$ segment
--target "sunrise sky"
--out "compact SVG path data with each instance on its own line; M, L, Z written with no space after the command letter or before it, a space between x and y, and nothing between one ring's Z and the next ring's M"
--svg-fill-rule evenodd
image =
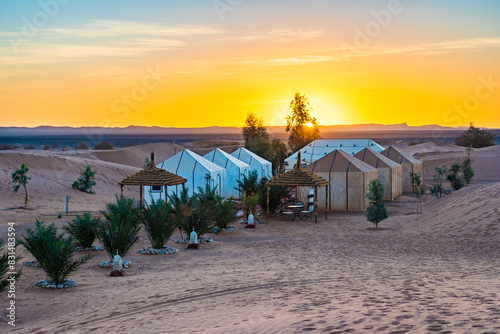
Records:
M251 111L261 115L267 125L282 125L290 102L296 91L306 95L320 124L399 123L406 122L410 125L438 124L448 126L462 126L474 121L477 126L500 127L500 1L428 0L341 1L247 0L134 1L54 0L28 1L2 0L0 6L0 126L125 126L132 125L184 127L219 126L241 126L247 113Z

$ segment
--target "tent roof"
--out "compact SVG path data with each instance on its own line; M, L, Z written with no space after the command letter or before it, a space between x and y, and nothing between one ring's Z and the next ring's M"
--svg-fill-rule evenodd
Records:
M365 148L369 147L378 153L385 149L371 139L319 139L310 143L301 149L300 150L303 162L309 164L327 155L335 150L340 149L349 154L355 154ZM297 159L297 151L285 160L289 164L294 164Z
M376 170L375 168L343 151L344 150L334 150L334 151L320 159L314 162L304 169L313 172L367 172L371 171Z
M243 147L238 149L231 153L231 156L235 157L240 160L250 165L252 161L256 161L263 165L272 163L249 150Z
M292 186L305 186L312 187L325 186L329 186L329 182L321 177L309 171L303 169L299 162L292 170L276 176L274 178L267 182L267 185Z
M422 163L421 161L405 153L399 149L393 146L391 146L385 150L380 154L384 156L385 156L399 164L408 163L414 164L415 163Z
M375 151L371 148L365 148L353 156L373 167L378 168L395 168L400 166L399 164Z
M227 164L230 163L238 167L239 168L249 168L250 166L246 163L242 161L222 150L218 148L216 148L211 151L205 155L203 157L208 160L215 163L216 160L219 159L225 160L226 166L221 166L227 168Z
M154 154L151 154L151 162L149 167L127 177L119 182L119 185L152 186L171 186L183 184L187 182L186 179L178 175L156 167L154 163Z
M177 169L181 163L181 162L190 161L193 167L196 163L204 167L207 171L212 172L220 171L221 170L225 170L224 168L212 162L193 152L187 149L186 148L172 157L157 166L162 166L166 163L171 163L177 161Z

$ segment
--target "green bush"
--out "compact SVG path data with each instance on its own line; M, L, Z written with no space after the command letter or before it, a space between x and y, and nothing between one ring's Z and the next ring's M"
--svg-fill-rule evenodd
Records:
M165 246L166 243L170 238L176 229L177 225L176 220L170 205L166 204L162 199L155 201L154 198L151 203L142 208L141 213L142 223L143 223L149 239L153 248L160 249Z
M447 168L444 166L440 167L435 167L435 170L436 174L434 174L434 184L432 188L430 190L431 195L435 196L438 198L442 197L444 193L444 189L442 185L442 180L443 176L447 173Z
M23 163L20 168L20 169L11 174L14 192L18 192L18 190L22 187L24 188L25 194L24 203L26 209L27 207L29 199L29 198L26 186L31 178L27 176L28 170L29 172L29 167L25 164Z
M233 205L232 200L224 200L220 199L217 204L217 214L215 219L216 225L218 228L223 229L227 228L229 224L233 223L236 219L236 214L234 210L233 209Z
M368 186L368 192L366 196L369 200L369 206L367 210L367 215L366 217L368 221L372 222L377 229L379 223L388 217L388 213L386 208L383 202L384 188L382 184L379 179L373 179Z
M68 222L68 225L62 228L75 238L80 246L84 248L90 248L94 242L96 238L94 230L96 226L100 223L100 218L93 218L89 212L85 212L82 216L78 215L70 222Z
M469 185L472 179L475 175L475 173L472 166L472 160L471 156L473 149L471 148L467 148L466 150L467 158L463 161L462 166L463 174L463 178L466 185Z
M75 260L71 260L75 251L75 241L71 236L65 237L63 233L58 234L53 223L45 227L45 222L36 220L35 229L27 228L26 233L20 242L36 259L49 278L57 285L63 283L66 278L80 266L85 263L91 258L90 253Z
M452 165L446 178L450 183L453 189L457 190L461 189L464 185L463 177L460 175L461 165L457 163L456 163Z
M237 180L238 187L234 188L242 193L240 194L256 194L260 192L260 180L258 179L258 175L257 171L253 170L248 173L248 175L243 175L243 176L242 180Z
M87 150L88 148L88 146L84 143L81 141L76 145L75 149L78 150Z
M471 122L468 130L463 133L454 140L455 145L460 146L466 147L479 148L491 146L495 145L495 141L496 137L493 133L487 131L487 130L474 127L472 122Z
M11 268L11 266L15 266L20 258L19 256L10 257L7 251L0 256L0 293L5 292L10 284L9 278L13 278L18 279L21 275L21 271L14 272ZM2 249L4 245L4 241L0 238L0 249ZM10 244L8 248L11 248Z
M87 164L86 168L81 174L80 178L73 182L72 187L75 189L82 191L82 192L93 193L92 187L96 185L95 176L96 172L92 170L91 166Z
M93 149L96 150L110 150L114 149L114 145L110 142L104 141L102 141L95 145Z
M141 228L139 224L138 212L132 207L133 203L133 199L125 198L117 199L117 204L108 203L107 205L108 211L103 211L104 220L94 228L96 237L102 244L103 247L108 254L111 260L117 254L123 258L134 244L139 240L138 234Z

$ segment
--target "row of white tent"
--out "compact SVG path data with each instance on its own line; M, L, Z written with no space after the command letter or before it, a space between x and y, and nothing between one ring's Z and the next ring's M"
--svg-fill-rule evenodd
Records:
M240 148L230 154L218 148L216 148L203 156L198 155L190 150L185 149L168 159L156 165L157 167L176 174L185 178L188 182L184 185L188 190L190 195L197 193L199 187L204 188L209 182L211 187L216 189L217 193L221 196L227 198L231 197L240 198L243 196L238 189L234 189L238 187L238 181L241 181L244 175L248 175L252 171L256 171L259 179L272 177L272 164L256 154L244 148ZM145 198L148 203L152 198L157 199L164 197L164 191L163 187L146 187L146 194ZM183 186L178 186L168 187L167 191L169 195L178 194Z

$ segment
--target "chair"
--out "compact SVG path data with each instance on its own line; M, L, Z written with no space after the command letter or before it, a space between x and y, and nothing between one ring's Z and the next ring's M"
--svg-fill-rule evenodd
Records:
M307 210L300 211L300 219L303 220L311 219L312 221L312 215L314 212L314 201L313 203L314 197L314 191L312 188L309 192ZM311 191L312 189L312 193L311 195Z

